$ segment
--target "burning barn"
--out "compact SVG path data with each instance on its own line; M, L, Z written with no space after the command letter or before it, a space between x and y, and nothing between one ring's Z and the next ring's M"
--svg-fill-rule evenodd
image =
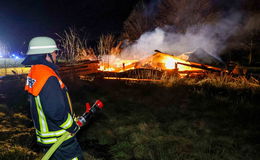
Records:
M60 70L63 74L71 75L72 72L74 75L82 77L95 74L102 75L102 77L117 78L136 78L137 73L140 80L144 78L147 79L160 79L163 73L167 73L167 75L177 75L181 77L189 76L193 76L204 75L210 72L227 72L227 70L209 65L208 64L198 63L199 59L197 58L197 62L190 61L191 57L197 57L190 53L185 53L179 56L176 56L155 50L155 53L152 55L140 60L134 59L128 60L130 59L123 59L118 56L108 55L110 56L104 56L102 60L98 61L90 61L90 60L82 62L78 65L62 66ZM145 74L149 71L149 75ZM140 74L144 74L141 77Z
M157 50L154 51L156 52L152 55L140 60L127 60L121 59L117 57L107 57L102 61L99 64L99 71L103 73L105 73L105 75L112 75L120 77L129 76L129 74L123 74L126 73L132 73L129 71L134 71L134 70L166 72L169 73L176 74L182 77L184 76L197 75L205 74L209 72L227 72L227 71L221 68L217 67L209 66L211 65L195 62L189 61L189 57L188 55L184 56L185 55L176 56L165 53L163 53ZM150 77L153 78L155 77Z
M120 78L136 78L138 74L139 79L145 78L146 79L160 79L163 74L167 72L167 75L176 75L182 77L189 76L193 76L204 75L210 72L227 72L227 70L215 66L224 65L220 60L209 54L205 51L201 49L197 49L196 51L184 53L177 56L155 50L155 53L147 57L140 59L127 59L123 58L119 55L103 55L100 60L86 60L76 65L63 65L60 70L63 74L71 75L71 74L82 77L92 75L101 75L101 77ZM149 72L149 76L147 76L147 72ZM213 66L209 64L215 64Z

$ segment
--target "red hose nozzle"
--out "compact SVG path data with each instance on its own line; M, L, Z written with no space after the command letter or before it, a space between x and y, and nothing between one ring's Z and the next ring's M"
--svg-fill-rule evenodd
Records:
M104 107L103 103L99 100L96 100L95 104L99 107L98 108L102 109Z
M86 111L84 112L88 113L90 111L91 107L89 103L86 103Z

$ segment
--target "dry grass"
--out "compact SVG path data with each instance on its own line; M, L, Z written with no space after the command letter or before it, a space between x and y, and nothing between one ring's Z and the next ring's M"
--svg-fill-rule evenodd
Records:
M79 32L74 28L70 28L67 30L65 30L63 35L58 35L60 38L60 42L62 50L60 58L66 60L67 62L74 63L79 60L83 58L80 57L84 57L88 56L88 54L94 55L92 50L91 52L91 50L87 48L87 41L84 36L82 39L81 36Z
M219 87L224 87L240 89L245 88L259 88L260 86L260 84L258 80L252 77L248 79L246 77L242 76L234 77L230 75L225 74L221 75L209 74L207 77L197 83L197 84L202 85L207 84L211 84L212 86Z
M107 34L109 35L101 35L100 40L99 38L98 49L99 56L108 55L112 54L111 53L112 48L115 46L116 42L115 36L111 34Z
M1 146L0 149L0 159L12 160L25 159L35 159L38 155L37 153L30 148L34 140L34 130L31 126L31 120L25 115L21 113L17 113L11 114L6 111L11 109L6 106L1 104L0 105L0 132L1 136L0 141Z
M86 138L93 139L97 139L97 143L110 144L109 153L112 154L112 159L120 160L143 159L156 160L169 159L167 160L177 159L181 160L188 159L212 160L227 159L255 159L257 147L257 142L248 140L248 136L256 137L257 121L254 120L257 116L259 112L257 105L257 101L252 99L256 98L256 94L251 95L246 93L247 89L241 89L242 96L237 96L237 91L230 88L207 87L206 85L199 86L195 84L200 80L194 81L193 85L185 85L184 79L179 79L179 81L184 83L175 84L171 87L163 87L159 85L147 85L143 84L123 85L119 82L102 84L102 87L107 86L107 88L100 92L96 91L95 94L103 93L103 98L108 107L104 109L102 116L93 123L87 133ZM244 124L240 125L241 120ZM199 88L201 93L198 93ZM247 124L253 124L248 126Z
M116 39L114 35L110 34L106 35L101 35L101 36L98 43L98 52L99 54L98 59L99 59L101 64L106 63L104 64L108 64L108 69L110 64L111 63L111 59L119 54L117 52L113 52L113 49L114 51L116 47L117 49L116 43ZM114 57L111 57L112 56Z
M249 79L244 76L235 76L237 77L227 74L222 74L210 73L208 74L202 78L195 78L197 77L191 78L183 78L176 76L166 77L168 76L163 75L161 79L162 81L162 83L161 84L168 87L171 87L175 85L196 85L200 86L209 85L214 87L223 88L243 89L250 88L260 88L260 85L259 80L255 79L254 77L250 77Z
M147 159L155 160L190 159L211 160L226 159L259 159L258 146L256 139L258 137L259 107L258 108L259 86L257 92L251 92L246 88L238 90L230 88L226 85L231 82L238 83L237 87L242 83L249 83L260 84L254 78L247 80L241 77L231 77L227 75L215 75L213 74L203 79L189 79L174 77L167 79L171 87L151 84L126 84L119 81L99 80L91 82L81 81L74 81L70 84L66 83L70 89L74 108L77 115L81 115L84 111L84 103L87 101L92 102L97 98L101 99L105 104L105 108L101 113L96 115L91 123L87 126L82 128L77 136L84 153L85 159L99 160L103 159L128 160L134 159L138 160ZM0 141L1 145L0 150L0 159L36 159L43 156L39 151L33 151L31 141L35 139L32 123L29 117L22 113L12 112L17 111L17 102L15 102L16 108L0 104L0 129L1 134ZM7 88L7 90L14 90L9 96L21 97L19 92L23 92L21 87ZM23 111L29 106L23 105ZM13 86L9 82L5 86ZM218 88L215 83L220 83ZM11 97L9 101L15 101ZM249 85L244 85L244 87L249 87Z

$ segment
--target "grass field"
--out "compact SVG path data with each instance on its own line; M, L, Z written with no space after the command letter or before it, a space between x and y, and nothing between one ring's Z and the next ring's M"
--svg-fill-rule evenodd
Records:
M254 160L260 159L260 130L259 117L260 111L259 104L260 92L259 83L252 83L245 80L231 82L223 77L217 77L198 80L190 79L175 79L166 83L141 83L111 80L97 80L90 82L77 80L65 81L70 91L75 112L80 116L84 111L84 106L85 102L93 102L97 99L101 99L104 103L105 107L103 111L95 116L89 125L81 129L77 136L84 153L86 159L95 160L173 160ZM24 80L19 79L0 83L1 90L5 90L5 98L0 104L0 129L1 135L0 144L0 159L39 159L42 155L35 143L35 137L25 93L23 91Z

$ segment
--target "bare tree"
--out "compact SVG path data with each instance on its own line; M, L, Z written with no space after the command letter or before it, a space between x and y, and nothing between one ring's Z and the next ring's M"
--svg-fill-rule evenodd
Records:
M144 32L151 30L157 27L171 26L170 29L174 28L176 32L185 32L188 27L202 24L212 22L218 17L217 11L214 8L211 0L162 0L160 1L150 1L154 4L153 6L152 13L148 14L149 15L145 14L147 10L150 10L149 5L144 3L139 3L136 7L132 12L124 24L124 32L122 37L125 39L134 40L138 39Z
M154 22L152 20L153 17L149 16L144 14L144 11L148 9L145 3L141 1L142 2L139 2L131 13L127 20L124 23L124 31L122 35L122 37L123 39L134 40L138 39L143 33L153 28L154 24L153 26Z
M260 23L260 13L256 14L252 13L248 15L247 20L247 21L242 24L244 25L239 28L241 28L240 31L235 38L236 38L237 43L241 49L243 49L248 52L248 65L250 65L254 63L254 61L258 61L259 64L259 59L255 59L257 55L257 47L259 47L259 43L260 27L259 29Z
M248 64L250 65L254 63L260 63L260 58L257 53L258 51L259 53L260 45L260 38L259 40L260 34L260 19L259 4L260 4L259 0L252 0L248 1L244 1L243 5L245 10L248 14L248 20L246 24L244 27L245 33L247 33L247 36L244 36L242 42L242 43L249 53L248 54Z
M158 12L156 16L156 20L155 21L157 26L161 26L161 27L166 25L173 26L176 32L185 32L188 27L196 25L200 25L206 23L213 22L218 16L218 15L214 9L213 6L212 2L209 0L163 0L158 5Z

